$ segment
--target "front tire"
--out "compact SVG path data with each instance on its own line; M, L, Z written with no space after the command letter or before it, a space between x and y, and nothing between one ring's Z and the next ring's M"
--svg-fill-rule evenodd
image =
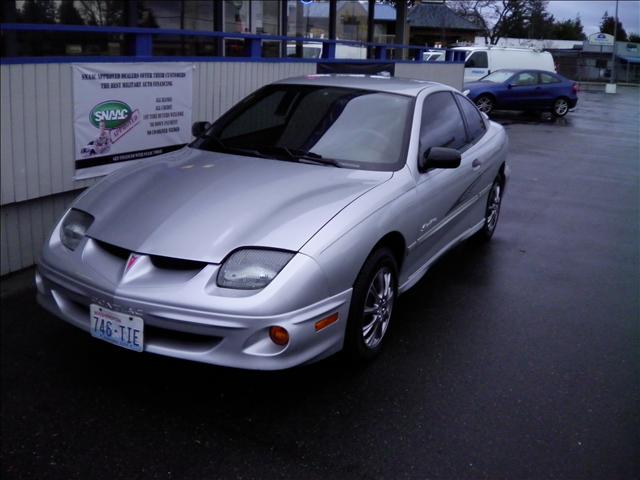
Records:
M354 284L345 339L345 349L350 356L357 360L368 360L378 355L382 349L393 315L397 296L397 264L394 256L388 248L384 247L373 252L363 266Z
M481 95L476 99L475 103L479 110L484 113L488 115L493 111L495 103L493 98L488 95Z
M563 97L559 97L561 98L556 99L553 105L552 113L555 117L559 118L563 117L568 113L569 109L569 103L567 99Z

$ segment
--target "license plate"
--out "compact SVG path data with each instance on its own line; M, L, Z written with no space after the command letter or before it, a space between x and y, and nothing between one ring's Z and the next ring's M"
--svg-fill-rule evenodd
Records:
M143 350L143 345L144 323L142 318L114 311L98 305L90 304L91 330L91 335L97 338L128 349L140 352Z

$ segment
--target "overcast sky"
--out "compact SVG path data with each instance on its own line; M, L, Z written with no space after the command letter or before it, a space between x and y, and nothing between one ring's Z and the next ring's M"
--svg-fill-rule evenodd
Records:
M548 6L548 11L553 14L557 20L564 20L570 18L574 18L579 12L584 29L586 35L598 32L602 16L606 9L612 17L615 13L616 4L615 0L599 0L581 1L559 0L550 0ZM618 17L628 35L631 32L640 33L640 1L634 0L619 0Z

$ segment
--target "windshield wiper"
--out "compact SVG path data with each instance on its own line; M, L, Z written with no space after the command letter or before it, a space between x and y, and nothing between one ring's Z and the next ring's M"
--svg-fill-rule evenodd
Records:
M253 149L245 149L226 145L219 137L210 134L203 137L204 143L211 141L216 144L219 149L224 152L260 157L261 158L265 158L265 155L257 150Z
M322 157L322 155L312 152L300 149L292 149L288 147L275 145L271 145L265 146L256 147L256 150L261 153L285 154L288 161L304 162L336 166L341 169L342 165L336 160Z

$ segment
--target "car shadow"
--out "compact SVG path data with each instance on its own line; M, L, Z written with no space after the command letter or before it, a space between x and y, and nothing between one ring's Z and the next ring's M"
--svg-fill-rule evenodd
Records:
M542 124L547 125L570 126L571 124L570 114L564 117L558 118L547 112L523 111L495 111L490 114L490 119L504 126L521 124L522 125L538 125Z

